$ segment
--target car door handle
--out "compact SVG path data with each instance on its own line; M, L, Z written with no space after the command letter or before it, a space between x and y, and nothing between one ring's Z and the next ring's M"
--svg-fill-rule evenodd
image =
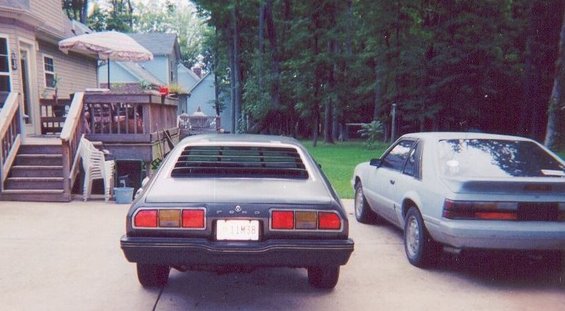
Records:
M393 185L395 184L395 180L389 180L390 184Z

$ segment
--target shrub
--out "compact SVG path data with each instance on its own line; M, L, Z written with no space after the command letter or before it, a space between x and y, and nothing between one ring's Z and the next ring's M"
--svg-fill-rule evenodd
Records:
M383 133L383 127L382 122L381 122L377 120L374 120L370 123L364 124L360 130L358 130L358 132L361 136L366 138L366 142L365 143L368 149L373 149L375 148L375 144Z

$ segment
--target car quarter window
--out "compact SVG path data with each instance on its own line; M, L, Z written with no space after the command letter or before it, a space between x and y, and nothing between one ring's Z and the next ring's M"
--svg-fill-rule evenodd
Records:
M402 171L406 162L410 155L410 153L415 142L412 140L402 140L397 143L383 158L382 167L390 168L398 171Z

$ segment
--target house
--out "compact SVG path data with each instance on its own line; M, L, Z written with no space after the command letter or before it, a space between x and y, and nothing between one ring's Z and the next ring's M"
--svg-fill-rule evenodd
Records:
M68 19L62 8L60 0L1 0L0 8L0 200L27 201L54 201L67 202L72 200L74 185L80 188L80 143L83 137L101 144L110 151L115 160L137 160L139 176L144 163L145 173L149 174L153 163L160 162L178 135L176 119L178 99L146 93L130 94L120 94L98 90L86 91L99 86L97 75L98 58L87 53L77 53L72 50L66 55L59 50L58 43L64 39L90 32L86 26ZM172 57L160 57L161 53L156 52L157 60L168 64L163 71L154 73L157 79L165 83L176 81L176 60L179 54L177 48ZM124 67L137 74L142 71L126 63ZM124 177L117 169L117 177Z
M201 79L201 77L195 73L195 72L188 68L183 64L179 63L177 68L178 76L178 84L183 87L187 91L192 89Z
M60 0L2 0L0 4L0 65L0 92L14 92L19 94L18 99L23 109L26 136L42 134L41 123L41 111L40 100L56 97L60 99L69 99L72 93L97 86L97 61L95 57L73 53L65 54L58 49L58 41L72 36L90 32L87 27L75 21L69 20L62 9Z
M189 91L190 96L188 97L185 108L178 108L190 115L200 112L207 116L217 116L216 106L214 105L216 96L215 85L215 78L213 73L208 73L197 82ZM223 129L226 131L231 131L233 122L231 117L232 111L230 105L221 105L220 110L220 124L219 128Z
M180 61L180 49L176 34L155 32L153 33L133 33L127 34L152 53L154 58L150 61L134 63L130 62L122 62L110 61L110 76L111 88L114 90L125 90L129 92L133 92L138 91L146 85L159 86L165 86L178 83L178 75L177 68ZM108 87L108 68L107 64L101 64L98 70L99 83L101 87Z

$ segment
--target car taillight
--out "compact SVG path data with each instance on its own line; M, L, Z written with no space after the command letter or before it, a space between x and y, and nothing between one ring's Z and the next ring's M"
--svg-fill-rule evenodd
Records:
M135 215L134 219L134 223L135 227L148 228L153 228L157 227L157 221L158 219L157 214L157 210L141 210Z
M182 213L182 227L185 228L201 229L205 228L205 215L204 210L183 210Z
M294 212L292 211L273 211L272 214L272 228L275 229L293 229L294 227Z
M337 230L341 228L341 220L339 216L337 214L329 212L319 212L318 218L319 224L319 229L326 230Z
M443 213L442 212L443 217L450 219L468 220L470 219L487 220L517 220L518 218L517 211L518 203L514 202L494 202L472 201L464 201L444 200Z
M342 219L336 212L320 211L290 210L273 210L271 213L271 229L278 230L341 230L342 226Z
M172 228L191 229L205 229L205 209L202 208L198 209L174 209L143 209L138 211L133 218L133 226L136 228L163 228L168 229Z

